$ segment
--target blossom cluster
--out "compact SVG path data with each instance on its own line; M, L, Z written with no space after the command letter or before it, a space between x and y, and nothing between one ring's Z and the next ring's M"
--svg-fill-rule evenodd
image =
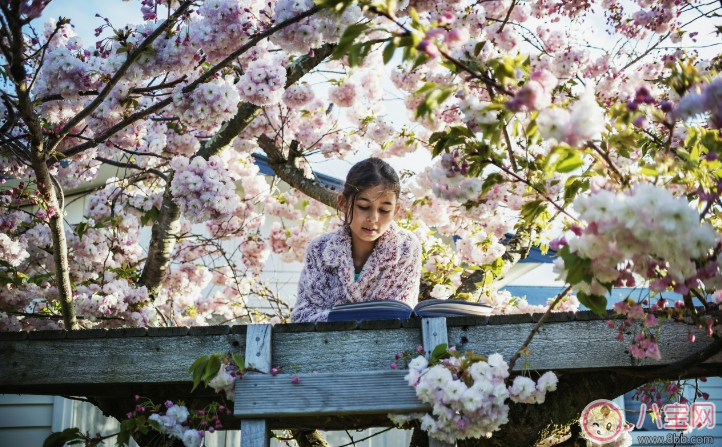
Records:
M694 89L681 98L677 106L673 111L673 117L686 120L690 120L706 112L709 112L709 125L714 128L718 129L722 128L722 77L716 77L701 89L701 91Z
M241 99L237 89L234 85L232 77L216 78L199 86L192 92L184 93L184 86L180 85L174 89L172 98L175 112L182 121L188 125L203 130L211 131L218 128L222 122L226 121L236 114Z
M551 94L559 81L549 70L542 69L533 72L530 76L530 80L515 94L514 98L505 104L507 108L515 112L524 111L532 111L545 109L551 105L552 99Z
M0 233L0 259L10 264L11 266L16 267L20 265L23 261L29 257L29 254L25 248L27 243L24 239L14 240L10 238L7 234Z
M505 253L505 246L499 240L495 234L487 234L484 230L480 230L474 234L464 238L459 239L456 244L460 257L467 262L473 265L486 265L491 264Z
M171 193L175 201L181 208L187 218L194 222L203 222L209 220L219 220L229 218L240 205L240 199L235 191L235 185L228 175L225 164L219 156L211 156L207 161L202 157L196 157L190 160L186 157L178 156L171 161L171 165L175 171L171 185Z
M482 189L482 180L476 177L466 177L469 165L467 161L461 161L461 156L458 151L452 154L447 153L443 154L437 162L428 169L429 175L433 180L432 190L436 196L452 201L463 202L471 198L477 197Z
M650 281L651 291L663 292L672 288L678 293L684 294L717 276L718 264L707 259L721 237L708 222L700 222L699 214L684 197L675 197L669 190L647 183L637 183L630 190L618 193L602 190L590 195L577 197L573 205L581 220L587 223L587 228L573 227L574 238L557 240L555 247L568 246L569 253L590 261L589 277L572 285L574 289L591 295L606 296L607 290L606 285L634 287L636 281L633 274L639 275ZM565 265L563 258L558 258L555 267L561 278L566 279L571 265Z
M249 63L245 73L239 79L237 86L244 100L259 106L264 106L278 103L282 99L286 82L286 72L284 67L276 61L270 58L264 58Z
M436 356L432 354L430 363L422 354L408 363L409 372L405 377L410 386L414 386L418 399L432 406L432 413L404 416L388 415L396 423L405 423L411 418L420 420L421 428L432 437L452 444L459 439L489 437L508 421L508 399L518 403L543 403L547 392L556 390L557 379L553 372L544 373L536 382L528 377L519 376L514 379L512 385L507 386L506 382L509 377L509 367L500 354L493 354L486 358L468 353L462 356L452 347L447 351L447 355Z
M343 12L340 17L329 12L317 13L313 20L309 18L304 19L281 30L270 37L271 42L292 53L303 54L321 46L325 42L336 42L346 27L356 22L361 16L360 6L352 5ZM292 18L314 7L313 0L279 0L275 5L274 12L272 18L276 24Z
M181 402L175 403L169 400L161 404L155 404L149 399L143 399L136 394L135 398L136 404L134 410L126 414L127 418L136 420L134 427L138 426L142 428L146 424L166 436L180 440L185 447L199 447L204 443L204 439L207 433L212 433L223 428L219 418L220 414L231 415L231 410L222 405L214 403L201 410L190 410Z
M245 42L249 34L254 31L258 21L259 6L263 6L262 2L232 0L209 0L202 3L198 9L199 19L194 21L189 27L190 39L194 48L202 48L205 56L211 64L215 64L219 62Z
M540 111L536 119L539 131L544 138L567 144L574 147L578 146L593 138L598 137L603 130L605 124L603 111L597 102L591 89L587 89L584 94L567 109L559 107L549 107Z

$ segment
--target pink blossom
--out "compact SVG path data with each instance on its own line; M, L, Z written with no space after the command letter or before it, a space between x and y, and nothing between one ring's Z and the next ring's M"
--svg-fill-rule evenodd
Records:
M638 304L634 304L630 309L628 313L628 318L632 320L637 320L644 319L645 317L645 312L643 308Z
M659 320L652 314L650 313L646 315L646 316L643 323L644 327L653 327L659 325Z

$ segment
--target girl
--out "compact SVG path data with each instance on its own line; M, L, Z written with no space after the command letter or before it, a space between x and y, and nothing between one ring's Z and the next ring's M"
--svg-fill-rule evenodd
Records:
M335 231L322 235L310 242L306 252L305 264L299 282L297 304L291 315L292 322L307 322L326 321L329 311L336 304L374 300L400 300L413 307L417 304L421 272L421 250L419 242L413 233L397 226L393 218L399 208L400 181L394 169L380 158L370 158L354 165L348 173L343 192L337 196L339 209L344 212L344 225Z

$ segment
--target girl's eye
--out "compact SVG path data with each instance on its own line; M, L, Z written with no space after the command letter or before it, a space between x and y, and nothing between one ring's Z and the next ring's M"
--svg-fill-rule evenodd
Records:
M364 210L364 211L369 209L369 207L368 206L364 206L358 205L358 207L360 210Z
M380 210L381 213L385 214L389 214L391 212L387 210Z

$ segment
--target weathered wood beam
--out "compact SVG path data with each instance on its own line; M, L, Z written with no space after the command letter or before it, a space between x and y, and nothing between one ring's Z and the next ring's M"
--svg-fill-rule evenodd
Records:
M129 389L169 390L175 386L189 392L191 377L186 370L196 358L215 352L243 354L246 346L246 326L204 328L166 328L69 331L39 331L27 333L0 333L0 393L75 395L109 397L125 395ZM309 372L386 371L395 354L422 344L420 319L396 320L307 324L275 325L272 337L272 363L288 372L296 365ZM679 323L664 323L659 342L663 357L661 361L634 359L627 351L628 342L618 342L604 321L585 312L553 314L531 343L529 362L535 370L586 371L594 369L634 369L671 364L713 342L700 330L692 329L698 341L692 345L686 341L689 326ZM540 314L473 318L463 317L447 319L449 345L461 351L472 350L480 354L499 352L509 359L523 342ZM720 370L722 355L718 353L704 363L690 369L688 373L704 375L707 370Z
M271 370L272 352L272 347L271 326L266 324L253 324L248 326L247 331L245 355L246 368L253 368L259 372L249 372L247 380L251 380L256 375L268 374ZM269 447L270 439L270 430L268 421L264 419L241 419L241 438L240 447Z
M367 414L408 413L430 411L430 406L419 401L414 390L403 380L408 371L390 370L384 371L290 374L280 374L275 377L254 375L237 382L235 390L235 416L241 418L267 418L305 415L312 416L325 416ZM294 385L291 381L294 376L300 380ZM282 400L274 399L273 396L282 396Z

